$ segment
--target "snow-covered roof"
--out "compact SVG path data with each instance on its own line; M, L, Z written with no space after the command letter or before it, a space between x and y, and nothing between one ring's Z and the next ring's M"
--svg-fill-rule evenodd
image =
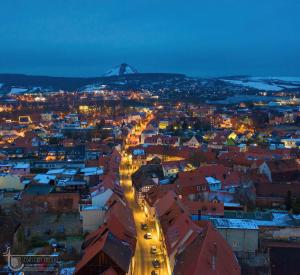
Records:
M30 168L30 164L28 163L18 163L12 167L14 168L12 169L29 169Z
M213 177L208 176L210 177L205 177L206 180L208 184L216 184L220 183L220 181Z
M56 178L56 176L54 175L41 174L37 174L34 178L35 181L41 184L50 184L48 183L52 180L55 180Z
M66 169L63 171L63 175L70 175L68 176L74 175L78 172L77 171L76 169Z
M215 224L216 228L222 228L227 229L225 228L234 229L241 229L254 230L258 230L258 226L256 224L253 220L241 219L230 219L218 218L214 218L216 219L212 219L213 223Z
M60 275L73 275L75 271L75 267L69 267L67 268L62 268L60 271Z
M240 203L226 202L224 202L224 207L237 207L241 206Z
M101 208L97 206L84 206L82 209L82 210L89 211L97 210L101 210Z
M64 169L50 169L52 170L48 170L48 172L46 174L48 175L59 174L63 173Z
M84 173L84 176L99 175L103 174L104 170L103 172L103 168L99 167L85 167L87 168L83 168L79 171L82 173Z
M113 194L113 191L111 189L107 189L103 192L97 193L95 192L91 194L92 196L92 205L95 206L102 208L107 202Z
M48 170L47 175L56 175L60 174L64 175L69 176L75 175L77 172L77 170L75 169L67 169L61 168L59 169L52 169Z
M145 153L145 151L141 149L134 149L133 151L133 155L137 156L140 155L144 155Z

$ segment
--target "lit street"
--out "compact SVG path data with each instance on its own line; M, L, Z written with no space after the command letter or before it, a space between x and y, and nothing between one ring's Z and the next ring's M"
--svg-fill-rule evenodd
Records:
M135 255L135 268L134 274L138 275L151 274L152 270L157 270L158 274L168 274L167 267L162 251L162 243L159 241L157 232L155 226L151 226L147 222L145 213L141 209L135 200L134 194L134 190L132 186L131 177L131 170L128 163L127 159L123 157L120 169L121 184L125 192L126 199L127 199L131 208L132 208L137 230L137 243ZM161 265L161 268L153 268L152 260L158 259ZM151 254L151 246L156 246L157 250L157 254ZM145 239L144 236L147 232L150 232L152 236L152 239ZM148 226L147 230L142 229L142 224L146 222Z

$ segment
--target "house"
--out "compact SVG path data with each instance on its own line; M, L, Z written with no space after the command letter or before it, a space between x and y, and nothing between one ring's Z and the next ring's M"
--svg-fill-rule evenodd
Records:
M27 209L31 211L42 212L65 213L78 213L79 209L79 205L80 197L79 193L75 192L54 192L54 187L50 185L46 184L29 184L26 188L22 193L22 197L21 202L23 209Z
M211 275L220 274L241 275L241 269L235 256L230 247L219 232L214 228L211 222L203 222L197 223L202 230L202 231L196 238L196 239L187 246L185 250L182 251L177 255L173 273L177 275L196 275L200 274Z
M143 144L145 143L145 139L156 135L158 134L158 130L156 129L157 130L152 130L148 129L150 130L144 130L141 134L141 143Z
M182 202L184 206L188 211L190 214L190 216L193 221L200 220L204 220L209 218L210 217L223 217L224 215L224 203L220 202L198 201L193 201L186 199L182 199Z
M185 146L194 148L198 148L202 145L201 144L195 136L194 135L191 139L184 143L183 142L183 146Z
M169 121L167 120L160 120L158 123L158 125L159 129L163 130L167 128L169 125Z
M213 218L211 220L218 231L219 231L229 244L234 252L241 253L253 253L253 254L257 251L258 247L258 239L259 229L255 222L251 221L253 220L240 219Z
M227 192L234 192L235 188L241 184L241 175L235 171L222 165L218 164L219 165L210 165L202 166L195 170L184 172L180 172L174 184L176 187L176 192L183 195L202 194L204 199L208 200L208 193L223 190Z
M167 161L162 163L162 167L164 176L168 178L169 177L173 178L181 171L185 171L192 170L192 165L190 165L185 161Z
M132 212L125 202L116 198L107 200L108 196L105 196L106 206L106 211L104 220L102 225L87 236L82 246L84 254L81 260L76 266L75 274L110 274L108 270L113 271L117 274L133 274L133 266L136 243L136 230Z
M180 144L180 138L178 137L162 135L157 135L153 136L145 138L144 143L154 145L164 145L175 146L179 146Z
M25 175L30 174L30 164L28 163L18 163L14 165L13 165L11 169L11 173L19 175Z
M197 226L193 222L190 218L188 213L180 203L177 197L174 192L170 191L154 203L155 215L160 225L155 225L159 230L159 237L164 238L167 252L169 256L169 262L172 271L176 261L176 257L179 252L187 248L189 244L193 242L198 235L202 230Z
M141 167L142 165L146 165L147 163L147 156L144 150L142 149L137 149L139 148L132 150L132 159L131 157L132 165L132 169L135 171Z
M99 228L99 226L103 224L106 211L107 211L109 204L108 204L110 199L111 199L114 194L112 190L110 189L106 189L105 191L101 190L96 190L95 192L91 193L92 200L92 204L90 205L83 206L80 212L80 213L82 220L82 224L83 232L90 232Z
M132 251L136 250L135 249L136 241L136 227L135 227L133 215L131 210L125 202L125 201L118 199L116 197L108 202L103 209L104 217L101 217L101 223L95 219L94 224L98 223L97 229L92 230L92 227L86 228L85 232L91 232L88 237L95 236L99 233L96 232L101 232L103 229L103 227L107 227L116 237L125 242L131 247ZM95 218L98 216L94 216L94 220Z
M25 186L21 181L20 177L17 175L9 173L0 173L0 190L19 190L17 191L23 190Z
M159 184L159 180L163 179L163 172L162 165L160 164L147 164L149 165L144 165L140 167L137 171L132 174L132 184L135 190L135 195L138 200L142 199L145 195L151 188L152 186L157 185Z
M300 197L300 187L299 183L283 184L285 183L274 183L268 182L267 178L264 180L255 180L256 198L256 205L261 207L265 207L278 208L278 207L285 208L286 206L286 201L290 193L291 200L294 200Z
M199 274L199 271L206 272L202 274L240 274L240 268L236 259L230 247L218 232L213 227L209 221L201 224L193 222L183 200L172 191L164 191L156 188L156 197L152 194L147 197L148 209L150 216L154 215L157 219L155 221L159 234L159 238L164 238L165 248L168 254L168 265L170 268L169 273L176 274ZM229 273L221 273L225 271Z
M259 172L262 174L266 175L270 182L284 183L293 182L299 182L300 180L300 159L288 159L284 160L274 160L266 161L262 164L259 167Z
M300 148L300 138L290 138L288 139L281 139L281 142L284 144L285 148Z
M119 275L130 274L132 252L129 246L125 243L112 234L107 228L104 228L102 232L99 232L99 234L89 242L87 247L84 250L83 256L76 266L74 274L78 275L93 274L102 274L112 268Z

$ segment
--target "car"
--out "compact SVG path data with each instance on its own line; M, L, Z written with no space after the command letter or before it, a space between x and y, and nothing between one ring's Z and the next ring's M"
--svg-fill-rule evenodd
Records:
M156 270L152 270L151 273L151 275L159 275L158 271Z
M153 267L156 268L160 268L160 261L158 259L154 259L152 262Z
M152 253L150 254L157 254L157 247L155 246L151 246L150 252Z
M144 236L145 239L152 239L152 234L149 232L147 232Z
M148 229L148 225L146 223L142 223L141 226L142 230L147 230Z
M21 193L17 193L14 197L14 200L21 200Z

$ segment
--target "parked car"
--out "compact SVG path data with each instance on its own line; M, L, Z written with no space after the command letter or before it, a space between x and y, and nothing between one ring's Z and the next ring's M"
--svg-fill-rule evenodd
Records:
M147 230L148 229L148 225L146 223L142 223L141 226L142 230Z
M21 193L16 193L18 194L14 195L14 200L21 200Z
M145 239L152 239L152 234L149 232L147 232L144 236Z
M151 246L150 252L152 253L150 254L157 254L157 247L155 246Z
M156 259L152 261L152 264L154 268L160 268L161 264L160 266L160 261L157 259Z

